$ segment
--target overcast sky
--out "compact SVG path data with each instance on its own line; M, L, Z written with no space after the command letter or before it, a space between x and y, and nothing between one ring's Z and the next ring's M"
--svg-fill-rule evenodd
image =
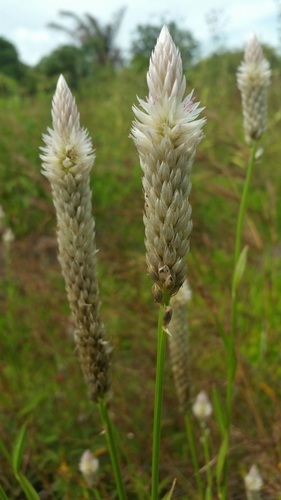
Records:
M226 36L227 46L231 48L243 48L252 32L255 32L261 42L277 47L278 43L277 28L277 0L125 0L9 0L0 0L0 35L12 42L17 48L21 61L30 65L36 64L43 56L47 55L58 46L70 42L66 35L47 28L49 22L59 22L71 27L70 19L61 18L58 14L59 10L69 10L83 16L84 13L90 13L103 23L110 21L114 13L123 6L128 6L120 31L117 42L123 49L128 49L136 24L159 23L159 19L175 20L181 28L189 29L197 40L203 43L203 49L210 46L210 30L206 22L206 16L213 10L219 12L222 26Z

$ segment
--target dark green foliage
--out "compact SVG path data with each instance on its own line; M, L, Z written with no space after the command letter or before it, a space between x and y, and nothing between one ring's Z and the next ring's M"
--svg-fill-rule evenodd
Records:
M147 67L151 53L155 46L158 37L164 23L154 25L150 24L137 26L135 36L132 41L130 52L131 54L131 63L133 67L139 70ZM180 50L184 69L188 69L198 53L199 46L197 42L190 31L179 27L175 21L165 22L176 45Z
M82 49L72 45L66 45L58 48L49 55L43 58L37 66L36 69L38 72L43 74L45 78L55 77L56 81L62 73L68 82L70 87L76 89L82 77L87 75L87 68L88 66L84 57L84 53Z
M13 44L4 38L0 36L0 72L6 75L15 79L15 80L19 78L21 74L20 61L19 63L18 55L17 51Z

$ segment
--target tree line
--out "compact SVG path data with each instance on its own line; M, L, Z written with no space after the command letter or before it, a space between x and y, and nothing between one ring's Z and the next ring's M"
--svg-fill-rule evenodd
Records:
M0 36L0 95L12 93L16 81L25 88L27 93L35 93L39 82L48 90L47 79L51 82L61 73L65 75L72 88L78 88L82 79L91 76L101 69L106 67L117 70L125 66L130 66L136 71L141 71L147 68L149 58L163 24L162 22L137 26L126 57L118 46L116 40L122 24L126 9L123 7L116 12L108 23L103 25L96 17L88 13L83 16L79 16L71 11L60 11L59 15L63 18L64 23L52 22L47 25L51 29L63 32L69 36L69 43L58 47L48 55L42 58L35 67L29 67L20 61L15 45ZM190 31L179 27L175 21L166 22L172 36L182 55L184 69L188 69L198 55L199 45ZM68 26L70 20L72 26Z

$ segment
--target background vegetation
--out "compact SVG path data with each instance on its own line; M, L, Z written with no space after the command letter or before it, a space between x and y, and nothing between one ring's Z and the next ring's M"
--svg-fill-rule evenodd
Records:
M83 125L89 130L97 155L92 177L93 203L99 253L99 274L104 321L114 346L113 381L114 396L111 411L124 446L145 486L149 488L150 481L154 378L155 373L157 308L152 299L150 282L145 273L145 257L143 241L141 170L133 142L128 138L133 115L130 106L147 93L145 78L148 52L132 52L132 59L124 65L113 44L99 43L93 36L58 49L32 69L21 64L12 45L0 38L0 202L5 212L5 225L12 228L16 238L9 249L2 243L0 250L0 303L0 372L1 438L9 451L22 424L27 423L28 437L23 460L23 471L43 499L88 499L90 495L77 467L84 449L90 448L100 460L101 466L98 488L104 500L116 497L109 459L97 409L89 400L74 348L73 329L57 255L55 214L47 180L41 175L38 148L43 145L41 136L50 122L51 101L58 75L62 72L74 90ZM280 141L281 97L280 57L271 48L265 48L273 73L269 96L269 130L261 142L265 152L256 163L249 198L243 242L249 245L248 264L239 293L239 307L237 349L238 365L234 396L229 488L230 499L245 498L243 478L253 463L258 463L264 482L264 496L268 499L279 499L281 485L280 468L281 396L280 377L281 257L281 145ZM249 153L243 137L241 103L235 75L243 53L221 51L196 63L194 38L187 34L191 42L186 63L187 91L195 88L196 99L206 106L205 137L197 151L192 175L193 187L191 198L194 228L192 234L188 276L193 295L189 307L191 397L204 389L210 396L215 386L224 400L226 373L225 356L215 317L229 330L235 230L239 199ZM168 355L165 381L161 460L162 497L177 477L174 499L197 499L196 484L182 417L179 412ZM4 456L0 453L0 482L10 499L25 499ZM145 493L136 494L136 482L126 461L122 461L128 499L146 498ZM210 421L210 437L214 462L220 445L218 425L213 417ZM203 450L199 439L200 431L194 423L200 465L204 465ZM123 16L120 12L108 32L112 41ZM88 17L83 22L97 32L95 22ZM97 47L105 57L105 62L99 63ZM144 26L138 33L141 41Z

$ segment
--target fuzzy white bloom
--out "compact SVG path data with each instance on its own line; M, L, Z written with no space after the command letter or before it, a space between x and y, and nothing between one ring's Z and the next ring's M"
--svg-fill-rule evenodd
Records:
M245 482L247 496L247 500L260 500L261 498L260 492L262 488L263 484L263 482L256 465L253 465L244 480Z
M244 60L239 67L237 73L237 81L238 87L241 92L244 122L244 126L246 142L250 144L254 140L258 140L266 129L267 121L267 90L270 83L271 72L269 63L263 56L262 49L254 33L250 39L245 49Z
M205 391L201 391L197 396L194 403L192 407L192 410L194 414L199 421L203 423L209 418L212 413L212 406L207 395Z
M43 173L50 181L52 188L53 199L57 214L58 228L57 232L59 248L59 259L65 280L68 297L77 329L76 340L81 364L85 378L89 388L90 397L95 401L108 392L110 387L109 372L111 347L106 339L105 328L101 320L99 290L97 278L97 262L96 257L97 251L95 243L95 223L92 213L92 196L90 188L90 174L94 160L94 156L91 141L86 130L80 127L78 109L64 78L60 76L53 100L52 114L53 122L53 129L48 129L49 135L42 135L47 147L41 148L44 153L41 157L43 161Z
M2 241L5 246L9 247L11 243L15 240L15 236L11 228L5 228L2 235Z
M153 288L154 298L159 303L163 303L163 292L166 297L175 295L185 280L187 269L187 256L189 249L189 238L192 227L191 216L191 208L188 198L191 190L190 175L197 144L202 140L202 129L205 119L196 120L201 110L195 102L191 93L185 98L186 81L183 73L181 57L179 51L175 45L166 26L164 26L151 57L147 79L149 94L146 101L139 99L139 103L143 111L134 106L133 110L137 119L133 122L132 136L138 150L143 176L143 185L145 200L145 211L144 215L146 255L148 273L155 284Z
M85 481L89 487L91 487L96 484L98 475L99 465L99 461L93 454L90 450L86 450L83 454L80 460L79 467L79 469L83 476Z
M173 314L169 326L169 330L170 334L168 338L170 354L175 384L181 410L185 412L188 408L190 400L190 388L189 365L188 333L187 312L187 304L191 297L191 291L187 280L186 279L183 285L175 296L171 300L171 305L173 309Z

